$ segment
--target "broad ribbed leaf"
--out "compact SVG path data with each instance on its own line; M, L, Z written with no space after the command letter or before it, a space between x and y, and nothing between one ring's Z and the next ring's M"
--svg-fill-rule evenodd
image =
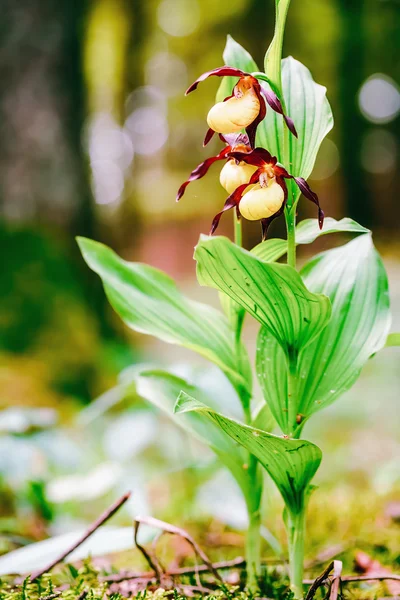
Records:
M186 394L195 396L204 402L218 409L218 403L207 397L200 388L181 378L160 370L151 370L140 373L136 378L137 390L139 395L150 402L165 413L187 432L192 434L214 451L224 465L228 467L244 493L246 501L251 504L254 500L256 495L261 493L261 487L255 490L248 476L247 470L243 467L248 461L248 454L220 429L216 424L210 423L204 414L193 412L175 416L174 409L177 399L182 391Z
M287 240L279 238L271 238L262 242L253 248L250 252L265 262L274 262L286 254L287 250Z
M314 82L310 72L303 64L291 57L282 60L282 84L287 113L293 119L298 135L297 140L293 135L289 135L289 152L285 157L283 145L285 125L281 116L272 110L268 110L266 118L261 122L257 130L257 144L268 149L294 176L300 176L307 179L311 174L320 145L327 134L333 127L333 118L331 109L326 96L326 88ZM293 182L288 182L288 189L292 191L294 200L301 194Z
M287 354L293 355L310 342L328 323L330 316L330 303L327 297L309 292L297 271L290 266L264 262L250 253L237 246L224 237L213 237L202 236L195 250L195 258L197 262L197 276L201 285L207 285L225 293L271 331Z
M319 229L318 219L306 219L300 222L299 223L296 228L296 244L308 244L314 242L318 237L332 233L369 233L369 230L350 218L345 217L338 221L335 219L327 216L324 221L323 229Z
M188 299L180 293L172 279L164 273L147 265L124 261L105 245L85 238L79 238L78 242L84 258L91 269L101 277L108 298L114 309L128 326L136 331L156 337L166 342L180 345L197 352L220 367L243 396L243 390L251 390L251 372L244 346L237 347L234 334L224 316L213 308Z
M179 413L185 413L194 411L205 415L236 442L245 448L257 458L273 479L282 495L286 505L292 514L298 514L304 507L304 495L320 463L322 454L319 448L312 443L302 440L294 440L286 439L240 423L217 412L196 399L182 392L178 399L175 410Z
M368 359L385 345L391 320L390 315L387 276L381 259L373 246L371 236L367 233L341 247L330 250L316 257L305 266L302 272L306 285L315 292L322 293L330 297L332 305L332 317L326 328L300 353L297 368L297 387L288 400L287 383L288 371L286 358L279 345L266 329L260 331L257 354L257 371L265 397L277 422L285 433L291 433L300 427L310 415L331 403L352 386ZM288 422L288 413L302 423ZM295 404L289 411L289 402Z
M324 225L321 231L317 219L306 219L300 222L296 228L296 244L308 244L314 242L318 237L332 233L368 233L369 230L360 225L355 221L349 218L344 218L339 221L329 217L324 219ZM276 261L286 253L287 247L287 241L277 238L272 238L258 244L250 251L265 262Z
M249 73L258 70L258 68L255 62L249 53L228 34L226 45L223 54L223 60L225 65L237 68ZM234 86L237 82L239 78L231 77L224 77L222 80L217 93L216 100L217 102L221 102L227 97L231 95Z

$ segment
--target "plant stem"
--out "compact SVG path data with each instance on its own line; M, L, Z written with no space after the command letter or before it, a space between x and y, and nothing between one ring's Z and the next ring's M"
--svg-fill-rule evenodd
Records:
M285 209L285 215L287 231L287 264L296 269L296 244L295 233L296 215L296 211L295 206L287 206Z
M242 247L242 220L238 218L237 217L235 210L233 215L234 227L234 240L237 245L241 247Z
M289 551L289 567L291 587L292 590L296 599L303 598L304 547L305 523L305 517L306 511L304 507L298 514L289 516L287 522L287 527Z
M291 357L289 360L288 377L288 424L290 428L290 434L294 437L296 436L294 434L297 428L296 424L297 412L297 404L296 400L297 388L297 362L295 357Z
M261 536L260 532L261 522L260 507L263 481L260 475L259 464L255 456L248 452L248 462L249 492L247 496L248 525L245 548L247 580L247 587L252 593L256 594L259 590L258 579L260 575L261 563ZM237 245L242 246L242 222L234 213L234 240ZM248 398L241 398L244 412L244 417L246 424L252 425L251 402ZM238 317L237 324L236 338L238 346L240 343L240 336L243 318Z
M258 579L260 575L261 559L261 541L260 530L261 522L260 509L248 513L249 521L246 537L246 561L247 581L247 585L250 591L257 592L259 587L258 583Z
M282 93L281 67L282 51L285 24L290 2L290 0L280 0L276 2L276 13L274 37L267 51L264 64L265 68L265 72L268 76L279 89Z

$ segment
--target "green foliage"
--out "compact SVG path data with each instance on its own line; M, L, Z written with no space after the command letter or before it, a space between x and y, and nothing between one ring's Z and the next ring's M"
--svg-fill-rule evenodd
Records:
M302 428L305 420L313 413L330 404L353 385L366 361L376 352L384 346L390 325L390 316L387 277L381 259L373 246L371 236L367 233L341 247L330 250L311 260L302 270L304 281L313 292L326 294L332 301L332 317L326 328L300 353L295 368L295 386L289 398L288 382L290 375L289 364L280 346L265 327L260 330L257 348L257 372L265 397L278 424L286 434ZM289 415L293 416L294 422L289 422Z
M195 250L195 258L197 262L197 276L200 284L214 287L229 296L268 329L272 333L288 356L296 355L305 346L326 326L330 317L330 303L327 297L310 293L296 270L287 265L266 263L232 243L227 238L202 236Z
M282 60L282 88L287 113L294 121L298 135L297 139L291 135L287 135L282 117L270 109L257 130L257 144L268 149L279 161L287 167L292 175L307 179L312 171L320 145L333 126L333 118L331 109L326 96L326 88L314 82L311 73L303 64L292 57L288 57ZM288 188L293 198L293 202L299 197L300 193L297 187L293 182L288 182Z
M349 218L344 218L339 221L328 216L324 221L324 225L322 231L319 227L317 219L306 219L300 222L296 227L295 238L296 244L309 244L315 241L318 237L332 233L367 233L370 231ZM270 238L254 247L251 252L261 259L266 262L272 262L277 260L287 253L287 241L279 238Z
M166 342L180 345L197 352L220 367L238 390L248 392L251 388L251 375L246 352L243 346L239 346L239 353L236 352L235 337L227 321L220 312L208 306L185 298L178 290L173 280L164 273L147 265L126 262L104 245L84 238L79 238L78 242L87 263L102 279L107 296L112 306L129 327L144 334L152 335Z
M176 405L175 412L182 413L193 411L202 413L215 423L230 437L244 447L256 457L274 481L283 497L288 510L295 515L302 512L304 508L304 496L313 477L321 461L322 454L319 448L312 443L302 440L291 440L280 437L241 423L222 415L182 391Z
M215 424L211 424L204 413L188 412L175 418L176 422L188 433L192 434L213 450L223 464L229 469L239 485L249 506L260 500L261 488L260 481L257 489L244 466L248 460L246 453ZM200 388L182 379L167 372L155 370L151 371L143 371L136 377L137 389L138 394L156 406L172 419L177 397L183 392L188 396L193 396L216 409L220 409L217 398L208 398ZM264 412L259 416L260 420L267 418Z

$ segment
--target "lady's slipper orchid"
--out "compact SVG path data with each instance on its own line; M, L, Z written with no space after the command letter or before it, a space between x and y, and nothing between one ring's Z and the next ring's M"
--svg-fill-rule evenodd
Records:
M260 220L262 225L263 239L265 239L269 224L283 212L287 199L287 190L285 179L293 179L302 193L318 207L318 218L320 230L323 225L324 215L319 203L318 197L311 189L308 184L303 178L293 176L277 163L277 158L272 156L268 151L262 148L257 148L247 153L232 151L227 156L257 168L248 181L248 182L238 186L236 190L228 197L222 210L214 217L210 233L213 234L217 228L222 214L235 207L238 214L249 220Z
M224 136L220 134L220 138L227 146L218 154L205 160L194 169L187 180L180 186L176 199L178 202L183 195L188 184L192 181L197 180L203 177L214 162L221 160L227 161L220 173L220 183L230 195L238 186L247 182L255 171L256 167L245 163L234 158L229 158L228 154L233 151L245 153L250 152L251 148L248 136L245 134L232 134Z
M275 111L282 115L290 131L297 137L297 133L292 119L284 114L282 105L275 93L262 87L259 81L252 75L236 68L224 66L202 74L188 89L186 95L196 89L199 83L211 76L231 76L239 78L230 95L221 102L216 103L210 110L207 117L209 128L205 137L204 146L208 143L215 133L225 134L239 132L245 128L249 138L251 147L254 148L257 126L265 117L267 108L266 103Z

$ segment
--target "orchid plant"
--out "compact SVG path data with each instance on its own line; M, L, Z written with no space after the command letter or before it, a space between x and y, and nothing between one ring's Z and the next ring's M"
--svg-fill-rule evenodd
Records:
M303 426L312 415L333 402L353 385L366 361L387 344L390 316L387 276L381 259L373 245L370 231L347 217L339 221L324 217L318 198L307 183L321 142L334 124L325 88L314 82L308 69L293 58L281 59L284 27L290 0L276 0L276 31L265 58L265 72L261 72L248 52L229 36L223 56L226 65L201 75L187 93L210 76L223 77L215 102L208 114L205 144L217 133L225 147L196 167L178 191L177 199L181 199L189 183L205 176L214 162L225 161L219 180L229 195L221 211L213 219L209 236L202 235L195 251L198 283L218 289L224 313L184 297L167 275L145 264L125 262L104 245L80 237L79 242L85 261L102 279L109 302L130 328L197 352L222 370L235 390L242 409L242 422L221 410L222 399L189 380L158 369L135 369L133 377L139 394L175 418L178 424L208 445L231 472L243 494L248 512L246 555L248 586L256 590L261 560L261 502L263 487L262 468L268 472L285 501L284 520L287 531L290 582L296 599L302 597L303 564L306 510L314 476L323 457L320 448L302 437ZM312 243L318 236L342 231L357 235L351 242L313 257L299 272L296 268L296 245ZM242 324L247 313L261 325L258 335L255 370L264 397L256 406L253 397L252 369L242 338ZM243 219L260 220L263 241L249 252L241 247ZM317 219L308 219L296 225L296 209L301 193L318 207ZM234 242L225 237L213 237L223 213L233 208ZM269 223L284 213L288 239L266 238ZM271 433L277 423L282 435ZM287 254L287 265L276 262ZM389 344L398 343L398 337L389 337Z

